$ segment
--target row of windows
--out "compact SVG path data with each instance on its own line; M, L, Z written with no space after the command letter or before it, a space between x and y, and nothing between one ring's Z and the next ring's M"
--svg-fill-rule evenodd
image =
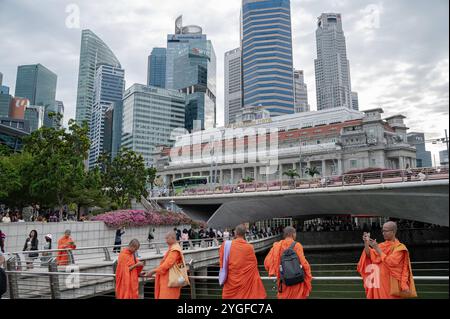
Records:
M287 55L279 53L269 53L265 54L259 53L260 54L255 54L255 55L247 59L244 59L244 68L252 63L252 61L267 61L269 57L270 58L279 58L284 59L290 61L292 61L292 55Z
M251 67L245 68L244 69L244 80L246 77L253 76L255 76L252 74L256 74L259 72L257 71L268 69L275 69L275 70L292 72L292 67L276 64L272 64L268 65L260 65L250 68ZM283 64L287 65L287 63L283 63Z
M261 49L267 49L267 47L275 46L278 47L284 47L290 50L291 50L291 43L288 41L281 41L278 37L273 40L275 41L268 41L264 38L262 38L260 42L253 41L252 44L248 44L244 46L243 51L244 55L248 52L255 48L264 47Z
M259 92L260 94L271 94L271 96L264 95L264 96L252 98L247 98L247 96L244 97L244 103L245 105L258 104L262 101L266 100L277 100L291 102L293 103L288 106L293 106L294 101L293 97L286 96L286 92L285 91L273 90L267 90L267 93L265 92Z
M246 44L250 42L250 44L252 40L256 40L258 37L265 36L271 36L275 38L276 39L282 39L283 36L287 38L283 38L291 43L291 33L289 30L288 32L279 30L274 30L272 31L264 31L256 32L246 38L244 38L243 43Z
M255 57L252 55L258 56L262 53L272 52L276 53L277 52L286 53L289 58L292 57L292 51L290 48L270 47L266 47L264 48L260 48L254 49L250 51L246 51L246 52L243 56L245 61L246 58L248 60L250 57L250 55L252 59L253 58Z
M249 63L244 66L244 74L247 73L250 68L256 65L259 70L262 66L266 66L270 65L270 68L279 68L273 63L278 63L282 65L285 65L288 69L292 70L292 59L287 60L279 59L268 59L264 60L259 60Z
M291 28L290 23L281 23L284 21L277 21L279 22L272 23L268 25L257 26L253 26L248 28L244 28L243 33L244 38L252 36L252 33L255 32L269 30L275 29L279 29L282 31L291 32Z
M244 76L244 82L247 83L252 83L252 80L249 79L252 79L267 76L267 75L272 77L275 76L281 76L287 78L291 78L292 74L293 73L288 72L274 71L269 71L267 72L255 72L249 75Z
M259 91L259 89L266 88L284 88L290 90L288 91L293 91L293 89L292 82L287 82L287 84L284 84L275 82L274 83L275 79L269 79L267 80L272 80L272 82L265 83L257 82L257 83L250 86L246 84L245 83L244 88L246 92L250 92ZM247 97L249 97L248 94Z

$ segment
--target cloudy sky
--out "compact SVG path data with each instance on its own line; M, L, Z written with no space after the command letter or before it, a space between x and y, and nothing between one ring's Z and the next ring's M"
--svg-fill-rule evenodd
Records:
M353 90L358 92L361 110L382 106L387 116L400 113L408 116L407 123L413 130L425 132L428 139L442 137L448 125L449 115L449 62L448 39L449 35L448 0L390 0L386 1L350 0L291 0L293 32L294 66L305 71L305 80L308 86L309 99L312 109L316 109L314 66L316 18L323 12L336 12L342 14L351 71ZM57 99L64 101L66 109L65 119L74 118L76 97L81 29L89 28L102 38L115 53L126 71L127 87L134 83L146 83L147 56L154 46L165 46L166 34L173 33L175 17L183 13L185 25L192 24L200 25L213 43L218 60L217 70L218 114L219 124L223 124L223 60L224 52L239 46L239 15L241 0L64 0L0 0L0 70L4 75L4 83L14 92L17 65L41 63L58 75ZM430 149L434 152L445 147L429 145Z

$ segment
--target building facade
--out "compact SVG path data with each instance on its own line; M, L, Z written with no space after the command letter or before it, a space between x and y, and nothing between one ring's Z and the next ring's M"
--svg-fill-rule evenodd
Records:
M348 172L368 168L393 169L404 169L408 163L412 167L416 167L416 151L406 140L407 129L401 116L382 119L382 110L378 109L359 112L346 108L336 108L317 112L308 112L287 116L258 120L252 123L241 123L243 128L248 131L236 133L239 123L230 128L222 128L180 136L173 148L161 148L154 158L159 173L164 179L167 185L174 179L191 176L210 176L210 171L217 171L216 175L221 183L230 184L240 182L245 176L261 182L288 179L283 173L291 169L297 170L302 178L307 178L306 168L315 166L322 176L341 175ZM263 129L262 134L257 137L258 142L274 128L276 158L275 167L267 174L266 156L250 162L251 154L255 149L249 144L250 136L244 136L253 129L258 130ZM210 152L211 144L210 137L214 135L214 151Z
M356 92L351 92L352 106L353 109L358 111L359 109L359 100L358 93Z
M48 127L52 127L53 123L47 115L51 112L55 112L56 102L55 98L56 94L57 79L57 75L39 63L34 65L23 65L18 67L16 81L15 96L25 98L30 101L30 105L37 106L44 106L44 125Z
M176 34L168 40L167 59L166 87L177 90L186 94L185 128L190 131L209 129L214 128L216 124L216 55L211 41L206 39L206 35L202 35L202 29L197 26L189 26L183 27L180 20L177 18L176 25Z
M154 48L148 58L148 63L147 86L153 86L163 88L165 88L166 82L166 60L167 48Z
M119 61L111 50L99 37L90 30L82 30L80 54L78 80L77 98L76 107L76 121L80 124L85 121L89 124L93 105L95 100L94 93L94 87L95 75L98 65L103 64L107 64L118 68L122 68Z
M272 116L276 116L294 113L295 108L294 95L291 17L290 0L243 0L241 19L241 37L243 84L243 103L244 107L262 106L268 110Z
M241 51L240 47L225 53L224 66L224 115L225 125L227 125L235 123L237 114L242 111L242 64Z
M0 117L8 117L9 115L10 104L12 100L12 96L9 93L9 89L7 86L3 86L1 87L0 96Z
M309 112L310 110L310 106L308 102L308 97L307 86L304 81L304 74L303 70L294 70L294 76L295 98L295 111L296 113L305 112Z
M123 112L123 101L118 101L113 103L113 121L112 136L111 157L115 158L121 147L122 128Z
M31 133L41 128L44 124L45 112L45 108L42 106L40 106L31 105L26 107L24 117L25 121L28 121L29 125L29 128Z
M442 166L447 166L449 165L449 161L448 152L447 150L444 150L439 152L440 164Z
M89 154L89 166L91 169L95 166L99 156L105 152L111 153L112 148L110 145L109 149L104 149L105 125L105 114L108 109L112 108L114 103L122 100L125 84L124 75L125 77L125 70L106 64L100 64L96 71L94 85L94 102L91 116L89 133L91 142ZM111 144L112 140L108 143ZM112 132L110 134L112 137Z
M153 166L153 156L156 147L160 145L172 146L174 137L172 132L176 129L180 129L184 130L186 95L175 90L170 90L138 84L135 84L125 91L123 101L123 117L121 147L130 149L140 154L144 157L147 168Z
M347 58L346 41L342 25L342 18L341 14L329 13L324 13L318 19L316 34L317 54L317 58L315 62L316 92L317 98L317 110L321 110L342 107L352 108L351 84L349 60Z
M419 167L424 167L428 168L433 166L432 160L432 156L431 152L426 150L425 137L424 133L414 132L410 132L412 133L408 133L407 138L408 143L412 145L412 146L416 148L416 159L417 161L416 166Z

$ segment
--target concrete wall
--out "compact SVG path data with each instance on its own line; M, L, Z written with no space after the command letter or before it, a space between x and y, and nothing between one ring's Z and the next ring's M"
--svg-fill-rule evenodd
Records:
M45 242L44 236L49 233L53 235L53 248L56 249L58 240L63 234L66 229L72 230L72 236L78 247L87 247L107 245L113 245L116 230L108 227L102 222L93 222L71 222L49 223L7 223L9 224L0 223L0 230L6 234L5 247L5 252L11 252L22 251L26 239L31 230L37 230L39 238L39 249L42 249ZM163 241L166 233L175 227L180 228L191 228L188 226L147 226L143 227L126 228L125 233L122 237L122 244L128 243L131 239L136 238L142 242L146 242L150 228L155 228L154 237L154 241Z

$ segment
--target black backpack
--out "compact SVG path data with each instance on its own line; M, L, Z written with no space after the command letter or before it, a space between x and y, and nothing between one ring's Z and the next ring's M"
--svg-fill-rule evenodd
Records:
M304 283L304 271L297 254L294 250L296 243L295 241L289 248L284 251L281 257L280 274L280 285L279 289L280 293L282 289L282 281L287 286L293 286L300 283Z
M0 298L6 292L7 288L7 279L6 274L3 268L0 268Z

